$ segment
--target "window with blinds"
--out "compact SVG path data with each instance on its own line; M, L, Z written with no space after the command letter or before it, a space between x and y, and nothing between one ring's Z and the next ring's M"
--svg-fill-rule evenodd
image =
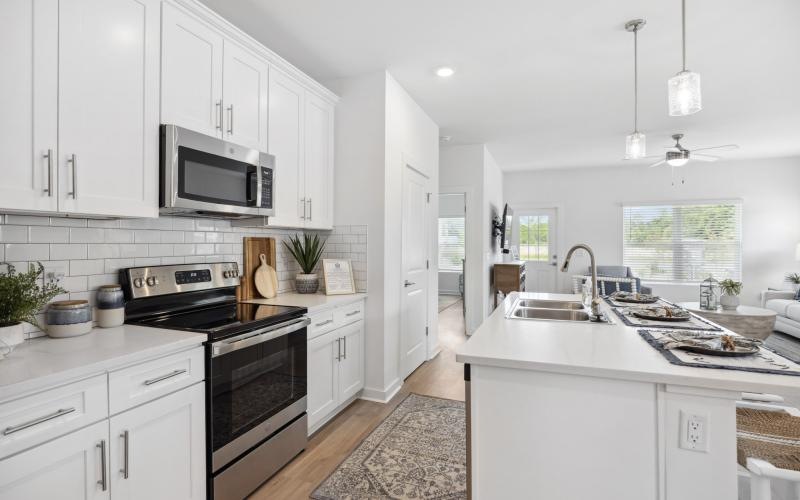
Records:
M719 280L727 278L741 280L741 231L742 203L725 201L693 204L623 206L623 263L631 268L635 276L644 280L681 283L697 283L711 276Z
M439 249L438 264L439 270L462 271L462 261L465 257L465 217L441 217L439 220Z

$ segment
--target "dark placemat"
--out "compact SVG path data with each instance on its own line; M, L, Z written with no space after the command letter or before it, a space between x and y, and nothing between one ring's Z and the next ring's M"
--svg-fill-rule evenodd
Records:
M628 306L620 307L614 305L609 297L602 297L606 302L625 325L637 328L648 327L662 329L675 329L697 331L706 331L721 332L725 330L716 326L705 319L691 313L692 320L688 321L674 322L662 322L655 320L639 320L646 321L653 324L645 325L632 321L623 311L623 309L631 308L634 304ZM646 307L651 307L656 306L660 303L673 307L679 307L674 304L663 299L659 299L658 303L646 305ZM692 322L701 323L707 326L701 327L692 325Z

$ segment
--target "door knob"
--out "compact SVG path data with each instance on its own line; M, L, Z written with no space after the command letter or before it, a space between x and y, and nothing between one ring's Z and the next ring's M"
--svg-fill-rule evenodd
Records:
M416 284L415 282L411 282L407 280L405 280L404 285L404 287L407 287L412 286Z

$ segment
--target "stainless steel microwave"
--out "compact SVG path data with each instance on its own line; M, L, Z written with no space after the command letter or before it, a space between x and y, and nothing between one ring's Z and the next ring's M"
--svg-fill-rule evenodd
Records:
M173 125L161 125L160 130L160 213L174 215L192 215L223 218L232 218L274 215L275 157L254 149L235 144Z

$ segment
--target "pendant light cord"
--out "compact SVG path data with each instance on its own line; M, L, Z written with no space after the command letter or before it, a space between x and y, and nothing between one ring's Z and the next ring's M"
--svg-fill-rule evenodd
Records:
M682 56L683 72L687 71L686 70L686 6L685 8L686 1L682 0Z
M634 132L638 134L638 30L638 26L633 30L634 36Z

